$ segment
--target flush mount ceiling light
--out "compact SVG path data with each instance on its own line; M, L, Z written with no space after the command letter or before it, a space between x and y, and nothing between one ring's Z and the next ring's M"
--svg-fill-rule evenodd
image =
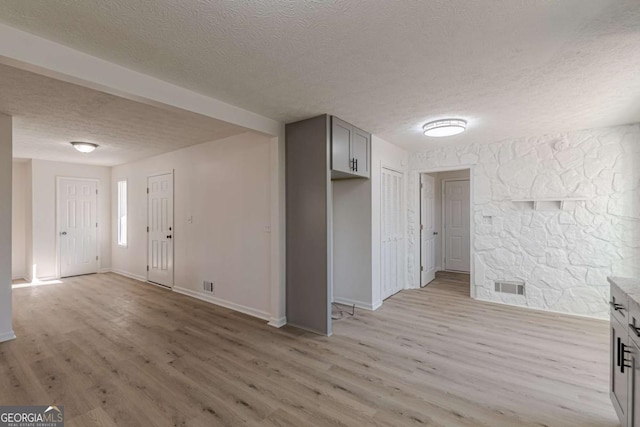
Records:
M465 120L459 119L445 119L443 120L439 120L433 121L428 123L423 126L423 131L424 135L432 137L443 137L456 135L461 133L465 131L467 123Z
M69 143L78 151L82 153L89 153L94 151L98 146L97 144L88 142L86 142L74 141Z

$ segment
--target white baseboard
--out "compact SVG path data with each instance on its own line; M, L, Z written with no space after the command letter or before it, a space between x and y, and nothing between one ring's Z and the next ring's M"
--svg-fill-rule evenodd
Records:
M146 277L140 276L135 274L120 270L114 269L109 269L110 270L107 272L112 272L119 275L136 280L144 282L148 282L147 281Z
M580 314L553 310L537 307L533 307L522 305L511 304L500 301L491 300L487 299L474 297L473 299L487 303L492 303L501 305L509 307L520 308L535 311L555 314L574 317L586 319L606 321L607 323L609 320L609 316L603 317L592 316L584 314Z
M218 298L204 293L185 288L174 286L173 291L210 303L217 305L252 316L265 320L270 321L270 314L266 312Z
M287 324L286 317L283 317L279 318L270 318L270 321L268 322L268 326L269 325L276 328L280 328Z
M17 273L19 274L12 275L11 280L26 280L26 274L24 273Z
M358 308L373 311L380 307L382 305L382 301L376 302L372 304L360 301L350 299L346 298L334 297L334 302L340 304L350 306L354 305Z
M10 330L10 331L0 334L0 343L3 342L11 340L16 339L16 336L13 330Z
M109 268L100 268L98 271L99 274L102 274L111 272L113 271Z

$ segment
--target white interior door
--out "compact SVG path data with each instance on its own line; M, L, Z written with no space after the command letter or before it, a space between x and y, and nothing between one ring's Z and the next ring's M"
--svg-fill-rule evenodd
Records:
M382 210L381 215L382 231L381 254L381 294L383 300L404 288L404 248L403 193L403 174L383 167L381 177L381 204Z
M460 180L458 181L445 181L444 189L445 199L444 203L445 207L445 216L444 221L445 225L444 234L445 256L445 269L455 271L470 272L470 213L469 180Z
M65 178L59 178L57 203L58 209L58 229L60 249L60 277L66 277L94 273L98 272L98 264L97 247L98 243L97 200L97 181Z
M147 279L151 282L169 287L173 286L173 205L173 173L148 177L148 275Z
M425 286L430 282L435 279L436 265L436 235L435 212L435 177L423 173L421 176L421 261L421 286Z

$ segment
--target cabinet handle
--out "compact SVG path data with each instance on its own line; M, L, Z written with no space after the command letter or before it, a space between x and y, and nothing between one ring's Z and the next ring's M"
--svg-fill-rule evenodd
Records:
M354 159L355 165L355 170L357 173L358 169L358 159L356 159L358 158Z
M616 366L619 367L620 367L621 363L621 340L618 336L617 340L616 357Z
M350 170L353 171L355 170L355 159L353 158L351 158L349 162L350 166Z
M624 305L612 302L609 302L610 306L615 310L613 311L624 311L625 309Z
M634 332L637 337L640 337L640 328L637 327L633 324L628 324L629 328Z

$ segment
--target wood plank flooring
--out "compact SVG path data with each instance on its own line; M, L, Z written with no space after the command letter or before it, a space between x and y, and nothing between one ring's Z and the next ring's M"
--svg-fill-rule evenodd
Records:
M114 274L103 274L62 280L60 284L14 289L15 331L19 339L0 344L0 404L64 404L68 426L406 426L585 426L612 427L618 425L608 394L608 323L469 300L468 275L441 275L425 289L404 291L387 300L377 312L359 311L334 323L334 336L322 337L288 327L277 330L254 318Z

